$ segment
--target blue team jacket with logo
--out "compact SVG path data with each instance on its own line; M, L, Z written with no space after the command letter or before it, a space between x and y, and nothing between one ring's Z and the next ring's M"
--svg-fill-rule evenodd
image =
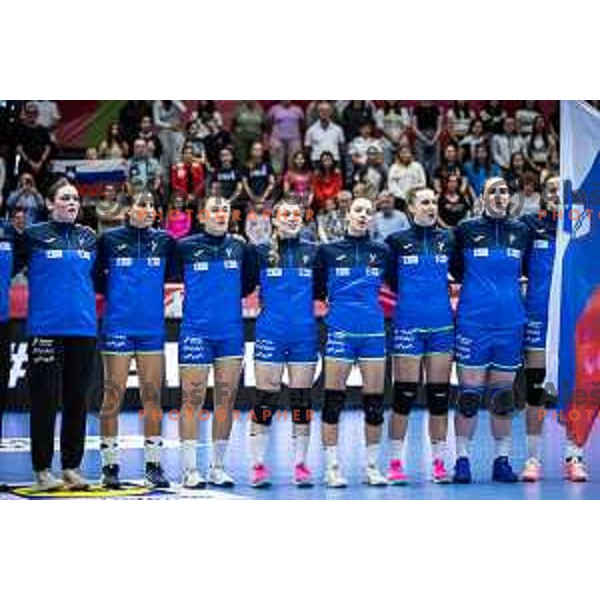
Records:
M384 333L384 315L379 300L380 287L388 277L390 266L390 251L385 244L371 241L368 236L358 237L348 235L342 239L319 247L317 254L315 270L315 292L318 299L328 299L329 310L325 320L329 327L357 335L380 334Z
M164 285L167 268L170 263L175 243L169 234L164 231L148 228L137 228L128 224L105 232L98 240L97 288L106 296L106 308L102 327L103 333L110 335L156 336L164 333Z
M448 282L449 261L454 245L453 238L449 231L433 227L424 227L413 224L410 229L389 236L386 240L391 252L392 260L391 278L389 283L392 290L398 292L398 301L393 318L397 327L421 329L430 329L452 327L453 317L449 299Z
M242 326L241 298L253 291L256 286L252 265L255 260L251 248L242 241L230 235L216 236L204 232L181 240L177 244L175 250L175 272L177 277L182 279L185 287L182 326L182 330L188 333L221 339L240 334Z
M12 273L13 275L14 251L14 240L15 234L13 226L5 220L0 220L0 322L6 322L9 318L9 295Z

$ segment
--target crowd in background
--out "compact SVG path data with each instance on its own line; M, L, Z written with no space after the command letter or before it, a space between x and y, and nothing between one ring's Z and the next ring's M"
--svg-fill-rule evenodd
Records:
M228 199L239 217L231 220L232 231L255 243L267 241L270 235L270 210L282 194L293 195L307 210L303 238L327 243L344 235L345 214L353 196L371 197L377 209L371 233L376 240L409 226L406 197L411 188L428 185L434 189L438 197L440 227L450 228L479 211L478 201L486 178L502 174L520 211L538 211L541 183L559 169L558 102L543 110L537 101L523 101L511 109L502 101L473 102L385 101L237 102L226 120L216 101L197 101L194 106L174 101L127 101L98 146L81 149L81 157L91 160L120 159L127 160L127 181L122 185L106 185L101 198L87 206L82 218L99 232L124 223L126 210L125 196L142 190L151 192L161 210L156 223L178 238L197 232L201 226L196 216L204 198L212 194ZM43 195L51 180L50 161L62 155L54 134L61 117L57 104L51 101L7 101L0 103L0 189L1 211L18 229L47 218Z

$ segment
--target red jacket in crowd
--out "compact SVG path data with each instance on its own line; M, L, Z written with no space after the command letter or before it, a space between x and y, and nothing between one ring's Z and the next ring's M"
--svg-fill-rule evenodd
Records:
M172 192L179 192L185 196L192 195L197 198L203 197L205 190L205 174L204 167L200 162L185 163L181 162L172 166L170 179Z
M314 198L313 205L316 210L324 208L327 199L336 197L343 187L342 175L340 171L337 169L327 175L323 175L320 171L316 172L314 180Z

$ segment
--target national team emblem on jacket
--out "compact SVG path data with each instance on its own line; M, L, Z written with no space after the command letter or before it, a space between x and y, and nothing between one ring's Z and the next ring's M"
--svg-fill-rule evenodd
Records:
M227 248L226 251L227 258L230 259L232 255L232 248Z
M436 243L436 249L438 253L443 253L445 250L445 244L444 240L438 240Z
M377 255L373 253L369 253L369 266L376 266L377 264Z

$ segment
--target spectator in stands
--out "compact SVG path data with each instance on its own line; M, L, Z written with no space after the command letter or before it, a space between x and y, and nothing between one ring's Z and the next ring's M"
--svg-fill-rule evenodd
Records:
M150 115L144 115L140 122L139 130L135 139L144 139L148 143L153 142L155 149L153 156L159 160L161 159L162 153L162 145L159 138L155 132L154 128L154 124Z
M328 151L323 151L320 155L314 178L314 199L313 204L316 212L322 210L325 206L326 201L331 198L335 198L342 189L343 185L342 173L337 166L332 152Z
M408 229L410 225L409 221L405 213L394 208L394 197L389 191L385 190L378 195L376 203L376 213L372 219L370 225L370 235L372 240L382 242L394 233Z
M308 129L305 136L305 146L314 167L319 162L323 152L329 152L336 163L340 161L345 140L344 133L341 127L332 121L332 111L331 104L326 101L321 101L318 106L318 111L319 119L312 125Z
M235 166L233 152L228 146L220 150L219 163L217 167L210 175L210 185L211 195L217 197L226 199L230 201L233 208L240 208L237 204L238 199L242 193L243 189L242 182L242 174Z
M438 159L438 144L442 129L443 119L440 110L437 105L430 101L421 101L413 110L413 129L416 137L415 142L415 152L418 162L422 164L428 176L432 175L437 165Z
M203 139L207 136L202 136L200 132L200 128L197 120L190 120L186 126L186 134L185 145L191 145L193 155L196 160L206 165L206 151Z
M555 176L555 178L560 171L560 164L559 151L557 146L554 146L551 150L549 154L549 158L547 166L542 169L540 173L539 178L540 182L543 183L547 181L550 177Z
M93 161L98 160L99 157L97 148L93 146L86 148L85 155L85 160Z
M329 197L325 202L325 208L316 216L318 240L323 243L329 243L340 239L344 236L345 228L344 221L337 207L337 203L335 197Z
M140 124L144 116L152 117L152 109L150 101L144 100L128 100L121 108L119 114L119 121L123 134L129 145L131 147L137 136Z
M298 150L291 156L289 167L283 178L283 190L285 194L292 194L302 200L302 203L305 208L312 205L313 199L313 179L314 175L309 167L308 162L302 150Z
M223 128L223 119L221 114L217 109L215 101L211 100L197 100L196 110L192 112L191 120L196 122L198 126L199 137L203 138L208 135L209 131L206 125L207 122L212 119L217 123L219 127Z
M251 100L246 100L238 103L234 112L233 119L233 140L236 153L242 164L246 163L250 158L252 147L255 142L262 142L266 129L266 118L265 113L262 107L257 101Z
M319 119L319 105L324 102L326 102L330 105L331 109L331 118L334 122L339 123L340 119L340 114L337 109L336 102L332 100L314 100L309 103L306 108L305 113L306 116L305 121L308 127L312 125Z
M152 113L153 119L162 147L162 154L161 159L165 172L178 160L184 142L183 125L183 118L186 111L186 107L181 101L175 100L157 100L153 102Z
M219 167L220 152L225 148L229 148L233 150L233 145L232 138L229 132L223 129L219 121L211 118L206 121L206 125L208 133L203 139L205 150L207 163L210 168L214 169Z
M242 179L244 191L249 201L249 207L253 209L259 204L263 204L267 209L271 210L273 197L272 196L275 189L275 179L272 167L266 158L266 154L262 143L258 141L252 144L250 154L250 158L243 173Z
M254 204L253 208L248 214L245 223L245 235L249 243L254 245L265 244L269 244L272 228L270 214L270 209L265 209L266 205L263 199L259 197Z
M41 126L46 128L49 132L52 143L56 145L56 133L55 135L56 128L61 119L61 115L56 101L42 100L35 100L34 102L38 110L38 122Z
M516 123L514 117L506 117L504 120L503 134L497 134L492 137L492 156L494 163L504 170L502 171L507 171L510 167L510 159L515 152L524 152L525 148L525 142L521 135L516 132Z
M475 147L474 160L466 162L464 166L464 170L469 186L469 194L472 198L476 198L482 194L485 181L490 177L501 176L501 170L496 164L492 163L487 144L483 143Z
M474 159L476 150L479 145L488 144L488 138L485 131L482 119L474 119L471 123L469 131L465 137L460 142L459 148L460 152L460 159L463 161L471 161Z
M522 189L523 185L523 178L528 169L527 166L524 152L520 151L515 153L511 156L510 163L510 167L505 177L509 191L513 194Z
M26 220L26 213L23 208L17 207L10 214L10 221L14 228L17 235L21 237L24 233L27 225Z
M396 201L396 206L402 208L406 207L406 200L408 191L413 188L424 187L427 181L425 170L421 164L413 159L412 151L409 145L403 145L399 147L396 156L396 160L389 170L388 175L387 188L392 194Z
M16 152L19 159L19 175L26 172L32 175L38 187L44 189L48 172L48 162L52 150L50 135L46 128L38 124L38 108L34 102L26 102L23 122L16 129Z
M442 182L451 174L456 175L460 180L459 192L464 195L467 191L468 187L468 183L461 164L458 157L458 148L454 143L450 143L444 148L443 157L440 167L435 170L433 185L437 194L442 193Z
M462 140L470 130L472 121L476 118L475 112L470 106L470 102L463 100L455 100L450 108L447 110L446 115L448 127L448 132L452 140L459 145Z
M401 101L384 101L382 108L376 111L375 116L375 121L377 128L383 137L392 152L399 147L402 136L408 132L411 124L411 113L409 108L402 105ZM385 163L389 164L392 159L388 159Z
M171 167L170 185L172 193L178 193L182 194L187 204L193 206L198 206L199 200L204 197L205 189L205 174L204 165L195 158L192 144L186 143L183 148L181 158L179 162Z
M97 225L98 235L109 229L121 226L125 223L127 213L129 209L121 199L113 185L108 184L104 186L102 196L95 202L95 209L97 221Z
M118 159L127 158L129 150L128 145L122 133L120 125L117 121L110 123L106 137L100 144L98 150L100 159Z
M23 210L27 227L39 221L45 220L45 205L44 198L36 188L32 174L24 173L20 176L18 188L9 195L6 202L6 209L10 215L14 210L19 209Z
M180 239L190 234L192 229L193 221L193 209L188 206L184 194L176 191L171 195L171 199L168 205L166 214L162 221L162 226L174 239Z
M360 135L363 125L368 122L374 124L374 113L371 105L363 100L351 100L342 111L341 122L346 140L352 140Z
M548 164L552 152L556 144L556 141L547 129L546 120L541 114L534 119L532 132L528 137L526 142L525 157L529 165L535 172L540 173Z
M131 195L137 192L144 191L150 192L158 196L162 183L162 171L161 166L156 158L148 157L148 147L146 141L142 139L138 139L134 141L132 158L128 161L128 190Z
M502 106L500 101L496 100L491 100L485 102L483 107L480 112L480 117L483 122L485 130L489 135L502 134L504 127L504 121L507 115L506 112Z
M531 134L533 127L534 120L542 113L538 100L523 100L521 106L515 113L515 117L517 130L521 136L526 137Z
M270 152L273 168L276 174L281 174L285 166L290 163L293 155L302 149L302 144L304 124L304 114L301 108L288 100L283 100L271 107L268 113L268 123L270 134Z
M359 164L364 166L367 162L367 153L369 149L374 147L383 150L383 146L378 139L374 137L374 122L370 120L364 120L358 128L358 135L351 139L348 149L348 154L359 156Z
M522 182L522 188L515 193L511 198L511 215L516 217L531 213L536 214L540 209L540 202L541 196L537 189L539 185L539 180L537 175L531 172L527 172L523 175Z
M438 200L438 223L441 227L448 228L453 228L469 215L472 208L472 204L466 195L460 194L460 178L454 174L449 174L447 178L443 181L442 192Z
M375 146L371 146L367 151L367 159L366 163L360 167L355 177L354 183L363 183L367 189L367 197L373 200L383 191L387 184L388 178L388 170L384 163L383 154L383 150Z

